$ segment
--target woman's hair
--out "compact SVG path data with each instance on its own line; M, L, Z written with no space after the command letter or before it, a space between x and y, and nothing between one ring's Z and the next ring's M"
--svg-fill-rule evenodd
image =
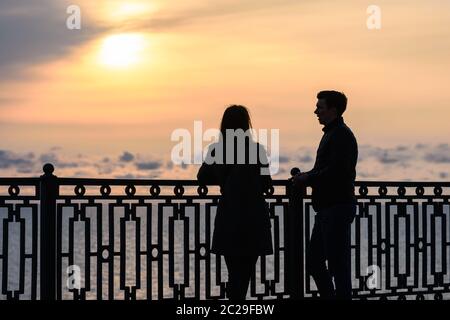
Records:
M230 105L225 111L223 115L220 127L221 134L225 138L227 129L231 129L235 130L238 129L242 129L244 132L253 127L252 126L250 116L248 110L245 106L239 105Z

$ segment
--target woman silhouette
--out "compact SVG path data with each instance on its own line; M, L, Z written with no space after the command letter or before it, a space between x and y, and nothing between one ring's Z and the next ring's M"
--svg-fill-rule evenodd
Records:
M209 147L207 156L198 173L197 178L201 184L220 184L222 194L217 209L211 251L216 254L224 256L228 271L228 283L227 290L229 300L245 300L251 276L259 256L273 254L271 230L268 207L263 194L271 184L271 178L268 169L268 161L264 148L259 144L253 141L250 134L251 122L248 111L244 106L232 105L225 110L220 127L221 135L218 142L213 144Z

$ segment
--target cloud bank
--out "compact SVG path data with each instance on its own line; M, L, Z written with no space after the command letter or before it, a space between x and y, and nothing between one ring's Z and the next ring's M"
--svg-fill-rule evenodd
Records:
M26 76L27 67L64 57L72 49L94 38L104 31L102 27L94 24L83 18L82 30L69 30L66 26L66 20L68 16L66 12L68 6L73 4L65 0L41 0L37 1L23 0L1 0L0 5L0 37L1 41L0 60L0 68L2 72L2 79L8 79Z
M174 165L169 157L164 158L141 154L135 154L125 150L122 154L116 155L95 156L79 154L75 157L66 156L63 149L53 148L47 152L39 154L33 152L19 153L8 150L0 150L0 176L38 176L42 174L42 166L50 161L55 167L55 175L62 177L158 179L195 179L199 165ZM357 180L391 180L448 181L450 172L450 148L449 144L426 145L416 144L418 145L399 146L395 148L383 148L367 145L360 146L357 173ZM288 178L291 168L298 167L303 171L307 171L313 168L316 150L312 147L302 147L295 150L282 152L280 156L280 170L273 178L278 179Z

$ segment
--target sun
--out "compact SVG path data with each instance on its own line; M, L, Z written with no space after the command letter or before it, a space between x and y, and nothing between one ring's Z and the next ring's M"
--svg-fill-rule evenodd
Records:
M145 44L144 37L139 34L117 34L115 35L111 35L105 38L102 42L99 57L100 63L106 66L114 68L127 68L140 62L142 58L142 53Z

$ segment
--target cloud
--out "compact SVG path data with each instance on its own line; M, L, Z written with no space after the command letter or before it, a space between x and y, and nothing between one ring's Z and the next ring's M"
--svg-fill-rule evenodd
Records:
M42 0L38 1L18 0L1 0L0 5L0 38L2 42L0 53L0 68L2 72L2 79L24 77L29 66L60 58L70 52L70 50L93 38L105 29L92 24L86 19L82 19L82 30L69 30L66 26L67 15L66 10L71 2L64 0Z
M400 159L397 158L389 152L388 151L384 151L381 155L378 156L378 161L385 164L395 163L399 161Z
M22 101L23 100L22 98L18 98L14 97L15 98L9 97L0 97L0 107L5 106L13 105ZM1 20L1 15L0 18Z
M311 156L315 151L315 147L309 146L302 146L291 152L292 153L291 157L290 155L291 161L303 163L308 163L313 161L315 159Z
M47 162L51 162L55 167L55 175L62 177L109 178L144 179L195 179L199 165L175 165L171 162L169 157L154 157L154 155L138 156L133 156L134 161L124 162L120 159L125 153L113 155L92 155L84 154L74 158L61 151L51 151L36 155L32 152L18 153L7 150L0 150L0 177L11 176L32 176L37 177L42 174L42 165ZM364 145L359 148L363 158L359 159L357 167L357 180L416 181L447 181L450 174L449 167L449 145L443 144L441 145L425 145L419 149L414 145L390 148L381 148L376 146ZM290 151L285 151L277 174L272 177L276 179L286 179L290 177L290 170L294 167L298 167L305 172L311 169L313 158L311 154L313 147Z
M22 169L32 167L33 163L32 159L34 158L34 154L33 153L29 153L25 155L21 156L9 151L4 150L0 150L0 168L5 169L13 167L16 167Z
M50 163L54 165L58 162L57 157L58 156L54 153L44 153L46 154L41 154L41 157L40 155L39 160L43 163Z
M448 179L449 173L449 161L450 149L448 144L431 145L418 143L410 145L402 145L391 148L386 148L369 145L361 145L359 148L359 153L357 169L357 179L362 180L399 180L420 181L443 180ZM303 171L308 171L312 167L306 167L307 164L312 165L312 148L303 147L296 151L288 153L289 157L299 162L282 163L279 165L289 173L291 167L298 167ZM280 171L277 177L282 176Z
M450 156L447 154L427 154L425 158L428 161L438 163L450 163Z
M115 178L118 179L134 179L137 177L133 174L125 174L123 175L116 175Z
M19 167L18 169L17 167L17 171L18 173L27 174L33 173L33 169L28 167L22 167L24 168Z
M79 167L80 164L77 162L69 162L61 160L56 153L52 152L48 152L50 153L46 153L42 154L39 158L39 162L40 160L41 164L50 163L59 168L74 168Z
M269 10L286 6L299 4L299 0L248 0L244 1L238 0L231 0L221 1L217 0L201 6L195 7L190 7L184 10L180 8L178 1L175 7L166 6L166 11L175 12L167 15L164 11L159 12L157 17L148 20L143 20L135 19L122 25L122 29L130 30L146 28L153 31L164 30L184 25L191 24L203 19L224 17L234 15L241 15L247 13L252 13L264 10Z
M409 163L420 160L424 160L433 163L450 163L450 148L448 144L431 145L417 144L414 146L399 146L395 148L384 148L368 146L362 146L360 149L359 161L374 158L383 164L392 164L397 163L401 166L408 166Z
M82 25L81 30L69 30L66 26L66 21L69 16L66 11L68 6L74 4L71 0L41 0L37 1L25 0L0 0L0 38L2 42L0 53L0 68L3 80L20 79L28 76L29 67L64 57L73 49L109 31L122 32L140 30L157 31L194 23L199 20L246 13L256 12L289 5L298 5L298 0L248 0L244 2L237 0L215 1L205 5L195 6L189 3L184 6L177 3L166 3L156 17L140 19L136 18L121 22L119 26L111 23L95 23L88 19L88 15L83 13L86 8L79 4L82 12ZM15 102L5 98L0 98L0 105L7 105Z
M100 175L108 175L113 173L115 168L113 165L98 165L94 166L97 168L97 173Z
M427 161L435 163L450 163L450 147L446 144L441 144L436 148L434 149L432 153L427 153L424 158Z
M119 160L123 162L130 162L134 160L135 159L134 155L129 152L125 151L120 157Z
M299 162L303 162L304 163L313 161L313 158L308 154L300 156L299 155L298 160Z
M80 171L76 171L73 173L73 177L78 178L90 178L92 175L92 173L88 170L85 171L81 170Z
M149 175L131 174L127 174L123 175L116 175L115 178L118 179L146 179L157 178L157 175L153 174Z
M147 162L142 162L136 163L136 167L140 170L153 170L157 169L161 167L161 163L158 161L151 161Z
M373 159L383 164L389 165L397 163L400 164L404 164L415 158L417 154L417 146L415 151L414 147L406 146L399 146L392 148L383 148L367 145L363 145L359 147L358 162Z
M419 143L415 145L415 148L418 149L422 149L426 148L427 145L425 144Z
M409 148L408 146L400 145L401 146L397 146L396 150L399 151L405 151L409 149Z
M285 156L279 156L279 163L288 163L289 161L289 157Z

